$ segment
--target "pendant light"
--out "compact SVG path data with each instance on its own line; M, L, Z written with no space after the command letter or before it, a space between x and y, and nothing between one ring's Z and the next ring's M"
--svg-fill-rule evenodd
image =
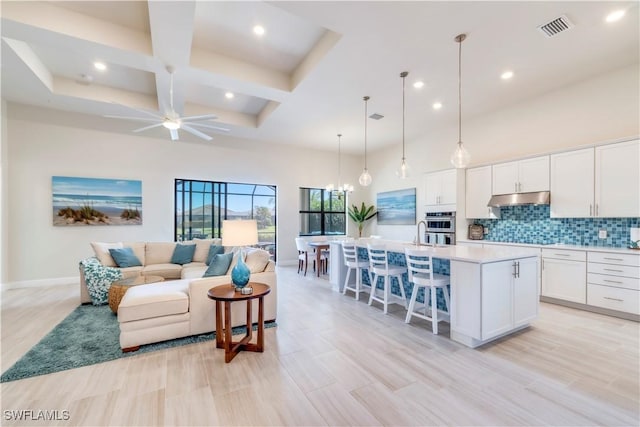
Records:
M368 96L364 96L363 99L365 102L365 113L364 120L365 118L364 127L364 168L362 173L359 178L359 182L361 186L368 186L372 183L372 178L367 168L367 117L368 119L367 112L367 104L370 97Z
M400 77L402 78L402 95L403 93L402 100L402 157L401 164L399 168L396 172L396 174L399 178L403 179L407 178L410 174L410 168L406 161L405 154L405 79L409 72L405 71L400 73Z
M462 109L461 104L461 47L462 43L466 38L466 34L460 34L453 39L459 44L459 52L458 93L459 108L458 133L459 136L457 146L450 158L452 165L456 168L465 168L469 163L470 159L470 155L463 145L461 137L461 113Z
M341 138L342 134L337 134L338 138L338 187L335 191L335 187L332 183L326 186L326 190L330 192L337 191L338 193L338 199L342 198L343 193L350 192L354 190L353 186L347 183L342 183L341 174Z

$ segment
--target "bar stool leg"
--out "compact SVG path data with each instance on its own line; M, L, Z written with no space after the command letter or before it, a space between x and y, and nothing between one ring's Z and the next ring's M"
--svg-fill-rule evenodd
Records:
M410 320L413 314L415 307L417 295L419 290L419 286L415 284L414 284L409 306L405 320L405 323L410 323Z
M432 327L433 333L437 335L438 333L438 325L437 312L438 314L437 305L437 299L436 288L432 286L431 288L430 286L431 300L431 309Z

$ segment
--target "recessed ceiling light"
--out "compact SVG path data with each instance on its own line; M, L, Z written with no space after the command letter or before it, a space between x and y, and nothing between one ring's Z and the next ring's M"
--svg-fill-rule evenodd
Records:
M413 87L417 89L424 87L424 82L422 81L417 81L413 83Z
M508 70L508 71L503 72L501 75L501 79L506 80L508 80L512 78L514 74L513 71Z
M621 19L625 15L626 11L621 9L622 10L617 10L610 13L605 17L606 22L615 22Z
M98 71L103 71L107 69L107 65L102 62L97 61L93 63L95 69L100 70Z
M225 95L226 98L229 99L233 99L235 95L233 94L235 93L230 92L226 92Z
M255 25L253 28L253 31L255 35L261 36L265 34L265 29L263 26L259 25Z
M438 110L442 108L442 103L438 102L434 102L432 106L434 110Z

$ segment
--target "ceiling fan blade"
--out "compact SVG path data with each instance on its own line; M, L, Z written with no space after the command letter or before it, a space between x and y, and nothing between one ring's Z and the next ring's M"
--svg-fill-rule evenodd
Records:
M162 118L145 118L126 116L105 115L102 117L109 118L120 119L136 121L147 122L157 122L163 120Z
M192 116L183 117L182 116L181 121L189 121L217 119L218 118L216 115L212 114L208 114L204 115Z
M208 141L209 141L213 139L212 137L200 131L189 126L183 124L181 128L182 129L192 134Z
M193 122L195 123L188 123L189 126L196 126L200 127L214 130L222 132L230 132L230 129L222 127L212 125L198 122Z
M162 123L158 123L151 125L133 130L133 132L141 132L150 129L162 126L164 124Z
M170 133L172 141L176 141L179 140L179 135L177 129L170 129Z

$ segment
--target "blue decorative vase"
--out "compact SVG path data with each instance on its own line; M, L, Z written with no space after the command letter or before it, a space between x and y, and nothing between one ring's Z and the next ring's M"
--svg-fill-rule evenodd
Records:
M243 255L241 251L238 258L238 261L232 270L231 277L233 283L237 289L241 289L245 287L249 281L250 277L250 271L248 267L243 260Z

